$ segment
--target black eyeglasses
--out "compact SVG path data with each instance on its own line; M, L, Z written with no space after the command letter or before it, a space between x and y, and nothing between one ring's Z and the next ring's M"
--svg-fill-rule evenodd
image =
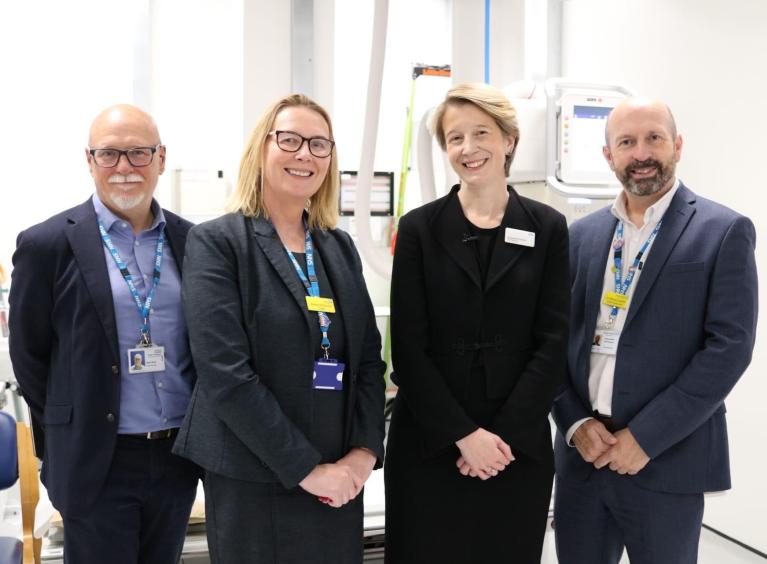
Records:
M335 144L335 142L320 136L307 138L297 133L290 131L283 131L277 130L269 133L269 135L274 135L279 148L287 152L298 152L306 141L310 152L314 156L320 158L325 158L330 155Z
M90 147L89 152L93 157L97 165L104 168L112 168L118 165L121 156L125 155L129 163L135 167L141 167L148 166L153 160L154 155L161 145L150 147L136 147L125 150L110 148L94 149Z

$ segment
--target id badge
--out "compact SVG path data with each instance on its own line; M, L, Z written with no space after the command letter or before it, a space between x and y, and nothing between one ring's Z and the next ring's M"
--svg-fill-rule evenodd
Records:
M330 298L314 297L310 296L306 296L306 301L308 310L311 311L333 313L335 313L334 301Z
M620 332L618 331L598 328L595 332L594 338L592 343L591 352L599 354L614 355L617 353L618 344L620 337Z
M604 295L602 303L608 306L612 307L616 307L620 309L626 309L628 305L628 296L615 292L608 292Z
M343 377L345 364L341 363L334 359L321 359L316 361L314 365L313 382L312 388L316 389L342 391L343 389Z
M138 374L165 371L165 363L164 346L153 346L135 348L127 350L128 360L128 368L129 374Z

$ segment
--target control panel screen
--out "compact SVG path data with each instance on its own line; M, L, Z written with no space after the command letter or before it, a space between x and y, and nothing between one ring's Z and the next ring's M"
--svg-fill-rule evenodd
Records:
M604 145L605 127L608 115L619 100L618 98L606 98L583 95L565 95L562 100L559 128L559 158L558 177L563 183L604 185L617 183L615 177L601 152Z

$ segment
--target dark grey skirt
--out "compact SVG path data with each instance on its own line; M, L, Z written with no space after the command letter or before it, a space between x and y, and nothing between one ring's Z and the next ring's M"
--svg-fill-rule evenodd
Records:
M360 564L363 556L363 494L338 510L328 506L298 487L288 490L276 483L259 483L236 480L206 471L204 480L207 540L212 564L303 564L307 563Z

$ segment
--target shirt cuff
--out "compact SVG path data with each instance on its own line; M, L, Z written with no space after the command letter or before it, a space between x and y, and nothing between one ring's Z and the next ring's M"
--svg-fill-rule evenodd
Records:
M571 440L573 435L576 431L584 422L588 420L593 419L593 417L587 417L579 420L574 423L568 430L565 436L566 440L566 444L571 447L575 447Z

